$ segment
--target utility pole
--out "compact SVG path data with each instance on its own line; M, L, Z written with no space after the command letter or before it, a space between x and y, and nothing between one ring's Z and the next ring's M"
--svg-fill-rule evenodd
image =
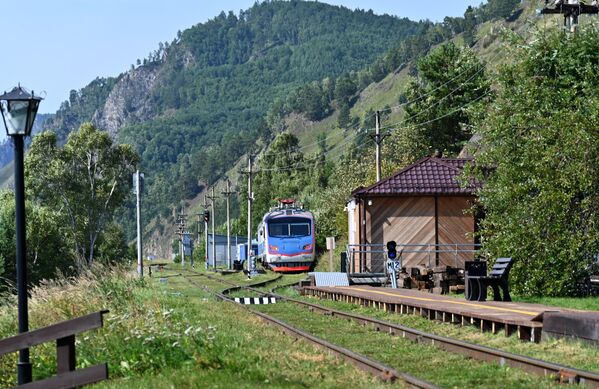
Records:
M380 145L381 141L380 130L380 112L376 111L375 131L376 153L376 180L378 183L381 179L381 156Z
M380 122L380 111L376 111L375 130L375 134L371 137L375 142L376 146L375 153L376 175L376 180L377 182L381 180L381 144L386 135L381 135L380 130L381 129Z
M201 220L202 214L198 213L197 215L198 217L197 226L197 230L196 241L198 246L200 245L201 233L201 229L200 224L201 226Z
M205 264L206 270L207 270L209 266L209 262L208 231L208 221L209 217L207 201L207 197L208 196L204 195L204 223L205 245Z
M253 260L250 255L252 251L252 204L253 200L252 185L252 158L251 153L248 157L248 172L247 170L248 178L248 202L247 206L248 210L247 221L248 221L247 230L247 240L248 246L247 253L248 269L249 275L254 275L255 271Z
M184 209L182 206L182 212L178 216L178 232L180 244L181 262L182 266L184 266L185 259L184 240L184 235L186 230L187 222L187 215L183 213Z
M230 201L229 196L235 192L231 190L230 184L231 184L229 179L227 179L227 186L226 191L222 192L226 199L226 206L227 228L227 239L226 258L229 271L232 269L231 247L230 224Z
M211 200L211 214L212 212L211 218L212 240L212 247L213 265L213 269L216 269L216 258L215 225L215 199L217 198L214 193L214 185L211 189L211 196L207 196L209 197L207 198Z
M139 172L138 169L135 174L136 201L137 231L137 272L140 278L143 278L143 264L142 241L141 218L141 194L143 190L143 186L144 174Z
M541 10L541 14L564 14L564 27L568 29L571 32L575 33L578 26L578 16L584 14L599 14L599 6L595 0L589 5L582 3L578 0L555 0L554 2L555 8L548 8L549 1L545 0L545 7Z

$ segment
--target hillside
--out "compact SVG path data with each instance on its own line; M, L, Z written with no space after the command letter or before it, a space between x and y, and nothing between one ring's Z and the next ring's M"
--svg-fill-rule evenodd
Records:
M179 32L172 42L160 43L158 49L144 60L130 59L137 64L129 71L112 78L98 78L79 91L74 91L46 127L57 131L61 139L85 121L91 121L123 142L132 143L142 156L142 169L146 171L148 194L146 206L151 214L165 217L171 214L171 204L196 195L202 188L198 181L212 183L260 138L268 139L272 136L263 119L268 107L276 98L283 98L299 86L328 77L333 79L364 67L407 37L421 34L431 23L411 21L395 17L314 2L292 1L261 2L238 14L223 12L214 19Z
M346 127L357 128L366 113L384 105L395 106L402 92L407 74L413 70L410 61L423 55L433 46L458 35L472 44L476 25L499 16L511 15L516 0L492 0L489 4L467 11L464 18L447 18L443 23L419 22L313 2L293 1L273 1L258 3L238 15L224 12L212 20L178 33L172 42L163 42L147 59L138 59L129 71L114 77L96 79L79 91L73 90L54 117L46 122L45 128L56 130L62 140L83 122L88 121L109 132L120 141L133 144L142 157L142 170L147 174L145 212L160 220L151 221L152 229L163 237L171 235L164 230L174 207L197 196L205 185L211 185L247 153L260 151L283 129L287 128L300 135L300 145L307 145L305 153L316 151L316 135L328 131L328 146L333 147L348 134L337 126L340 114L347 109L351 122ZM134 217L131 206L119 219L131 236Z
M81 90L72 92L70 98L57 113L55 120L48 123L47 128L56 129L63 138L82 121L90 120L125 142L132 142L142 154L146 170L164 169L162 165L178 164L185 154L194 158L209 153L208 146L216 146L220 154L227 156L224 167L239 156L238 150L254 142L257 134L263 130L261 120L269 103L277 97L284 96L294 87L310 81L339 75L363 67L401 39L419 33L423 28L421 24L388 16L376 16L372 12L354 11L319 3L294 1L290 2L266 2L256 5L239 15L222 13L214 19L179 33L172 43L161 43L158 50L134 69L115 78L97 79ZM191 166L195 175L211 182L223 169L210 169ZM190 194L198 188L188 187Z

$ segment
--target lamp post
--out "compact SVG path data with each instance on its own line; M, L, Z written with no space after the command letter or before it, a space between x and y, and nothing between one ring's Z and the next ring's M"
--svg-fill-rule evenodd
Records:
M18 323L19 333L28 332L27 283L26 252L25 199L24 182L24 138L30 135L41 98L27 91L19 85L9 92L0 95L0 110L7 134L12 138L14 146L14 170L16 229L16 269L18 305ZM19 385L31 382L32 377L31 364L29 360L29 348L19 350L19 358L17 370L18 381Z

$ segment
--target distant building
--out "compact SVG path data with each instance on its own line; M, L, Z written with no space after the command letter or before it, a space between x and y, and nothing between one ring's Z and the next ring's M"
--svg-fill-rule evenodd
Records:
M227 261L226 251L227 245L227 236L223 235L215 234L216 250L216 266L226 267L228 266ZM231 245L231 257L232 261L237 260L237 245L240 244L247 243L247 237L243 236L231 235L230 241ZM213 254L212 245L212 234L208 234L208 262L210 266L214 266Z
M469 158L443 158L427 157L366 188L362 187L355 189L347 206L349 229L349 246L359 244L384 244L392 239L401 245L416 245L406 247L402 257L402 266L453 266L463 268L464 261L473 259L474 234L477 220L470 210L475 200L475 191L480 185L477 181L464 186L457 180L464 167L473 160ZM350 261L360 261L365 264L365 254L350 256ZM429 253L408 253L407 251L427 250ZM457 253L455 248L471 251ZM363 267L355 271L364 271Z

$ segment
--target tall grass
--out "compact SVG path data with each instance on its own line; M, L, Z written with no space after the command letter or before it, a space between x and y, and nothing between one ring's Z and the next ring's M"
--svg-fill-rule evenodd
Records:
M147 297L151 293L144 282L130 276L122 269L111 269L97 267L75 279L67 278L44 282L31 290L31 297L29 301L30 327L35 329L104 309L110 310L101 329L80 334L77 338L77 360L78 368L104 362L109 362L111 377L118 377L136 373L153 373L165 367L177 367L197 356L198 352L207 348L210 342L210 329L185 324L185 311L174 312L172 297L167 296ZM55 374L55 344L49 343L33 348L31 352L35 380ZM15 304L6 304L0 308L0 338L17 334L16 309ZM15 378L17 353L0 358L0 387L16 385ZM15 299L11 296L4 296L4 299Z
M31 329L37 328L104 309L108 309L103 328L83 333L77 336L77 369L107 361L111 379L98 386L114 388L228 387L303 387L342 388L350 386L375 388L382 386L371 377L328 355L320 353L310 346L283 336L276 330L251 317L240 306L216 301L196 286L174 273L160 283L156 278L140 280L124 269L110 269L98 267L76 279L66 278L44 283L31 291L30 306ZM41 379L55 374L55 344L51 342L31 349L34 379ZM17 333L15 300L12 296L6 296L5 304L0 307L0 339ZM9 387L16 384L17 353L0 358L0 387Z

